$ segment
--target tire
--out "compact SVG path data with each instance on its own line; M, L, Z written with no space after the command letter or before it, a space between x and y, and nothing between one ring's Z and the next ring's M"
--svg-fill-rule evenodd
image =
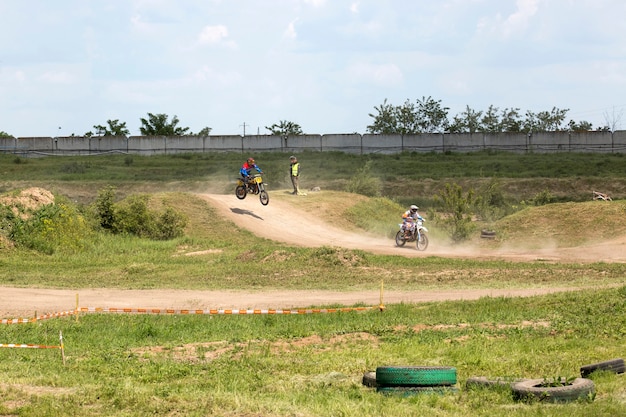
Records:
M556 403L575 401L579 399L592 399L595 392L595 385L592 380L584 378L576 378L570 385L551 387L543 387L544 379L531 379L517 383L512 386L513 396L516 400L535 400L547 402Z
M480 237L484 239L495 239L496 237L496 232L491 230L482 230L481 233Z
M412 387L383 387L379 386L375 389L380 393L388 395L399 395L404 397L421 394L440 394L442 395L450 393L454 393L458 392L458 388L450 386Z
M397 246L400 247L404 246L406 242L404 238L404 234L401 230L399 231L398 231L396 235L395 240Z
M425 251L427 249L429 242L427 235L425 233L421 233L420 235L420 239L417 240L416 243L417 250L421 251Z
M505 387L510 388L517 383L522 382L528 380L524 378L520 378L500 377L490 378L482 376L476 377L470 377L466 382L466 388L482 388Z
M260 201L263 206L268 205L269 201L269 197L268 193L264 190L261 190L259 194Z
M245 198L247 194L246 187L243 185L239 185L241 186L237 186L235 192L236 197L241 200L245 199Z
M378 386L387 387L412 387L419 386L423 387L442 386L449 386L457 384L456 368L450 367L408 366L385 366L383 367L378 367L376 371L376 381Z
M598 370L609 371L618 374L624 373L626 370L624 359L619 358L606 361L582 366L580 369L581 375L584 378L588 377L589 375Z
M362 384L365 386L374 388L377 387L376 378L376 372L374 371L368 371L370 372L365 372L362 379Z

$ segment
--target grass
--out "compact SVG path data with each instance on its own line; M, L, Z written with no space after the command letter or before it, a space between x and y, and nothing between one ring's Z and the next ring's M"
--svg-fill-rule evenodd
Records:
M621 415L626 411L626 388L622 376L606 373L593 374L598 393L594 401L556 405L516 403L508 390L465 390L464 381L472 376L532 377L577 376L582 365L622 355L622 341L626 333L626 288L561 294L529 298L485 298L475 301L392 305L384 312L322 314L302 316L157 316L92 314L82 316L77 323L72 317L43 322L37 325L14 325L3 328L3 337L24 343L57 344L59 331L63 331L68 365L63 366L57 350L1 350L0 412L4 414L50 416L61 414L80 416L204 415L227 416L337 416L388 416L424 414L445 416L540 415L604 416ZM457 368L459 393L442 396L395 397L382 395L360 383L364 373L384 365L454 366Z
M586 290L526 298L484 298L474 301L387 305L386 311L281 316L174 316L94 314L0 327L0 343L58 344L59 332L63 333L68 363L64 366L56 349L0 349L0 415L39 416L128 416L165 415L244 417L270 416L494 416L613 416L626 414L626 383L621 375L594 373L597 390L595 401L554 405L515 402L508 390L465 389L464 381L471 376L545 378L578 376L580 366L623 356L623 341L626 334L626 264L487 261L433 257L411 259L329 247L297 248L255 237L218 216L216 210L188 191L227 190L242 155L208 155L143 157L42 158L15 163L10 156L0 156L4 192L28 185L46 186L80 203L92 202L99 188L112 183L123 193L149 192L159 204L176 206L190 219L184 238L157 242L125 236L98 234L82 251L57 251L48 255L16 248L0 250L0 286L79 288L95 287L122 288L234 289L252 291L279 289L329 289L339 291L377 288L383 278L386 290L559 287L582 288ZM548 184L572 200L583 194L578 185L616 187L625 181L621 156L576 155L523 157L504 155L404 155L374 156L372 168L384 181L385 190L418 190L415 195L428 201L430 192L452 178L467 184L479 184L487 174L515 178L514 169L529 169L525 178L506 180L506 190L524 189L515 195L519 200ZM505 242L481 242L487 246L526 240L535 244L545 235L564 247L626 234L624 202L567 202L526 209L493 224ZM342 194L341 183L364 161L363 157L309 154L301 155L310 184L322 183L324 192L309 206L306 199L288 199L299 208L343 228L360 227L378 235L388 233L384 225L397 223L398 209L410 193L386 194L387 200ZM437 365L457 367L460 391L456 394L403 397L384 396L360 384L363 373L385 365ZM275 171L274 190L280 186L286 155L270 154L256 158L266 172ZM581 172L595 172L594 163L606 177L575 177ZM560 178L544 178L551 163ZM210 250L203 255L183 255Z

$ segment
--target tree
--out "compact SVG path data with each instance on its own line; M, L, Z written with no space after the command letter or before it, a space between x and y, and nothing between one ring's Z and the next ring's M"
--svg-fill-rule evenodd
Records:
M398 132L397 109L392 105L387 103L387 99L385 99L383 103L378 107L373 108L379 113L377 114L368 113L374 120L372 125L367 126L368 133L379 134L394 134Z
M424 97L421 100L417 99L417 118L419 122L420 131L417 133L440 133L445 131L449 128L448 113L449 107L441 107L441 100L436 101L429 96L428 98Z
M118 119L113 120L107 120L107 126L99 125L95 125L93 126L96 131L96 136L126 136L130 133L126 126L126 122L120 123ZM84 136L91 136L91 132L89 132Z
M569 109L560 109L553 107L551 111L541 111L536 114L529 110L526 113L526 119L523 124L523 130L527 132L551 132L563 130L566 130L563 124Z
M296 123L288 121L282 120L278 124L274 123L274 124L268 127L266 126L265 128L270 131L272 135L280 136L282 137L303 135L303 132L300 125Z
M409 134L416 134L420 132L420 123L415 105L413 104L407 99L402 106L396 106L393 110L393 117L396 119L394 124L396 127L394 133L406 135Z
M209 136L212 129L213 128L207 127L206 127L202 129L197 133L197 136Z
M483 113L482 111L476 111L472 109L468 106L466 106L466 110L458 115L454 117L452 124L450 126L449 131L452 133L475 133L481 130L481 125L480 121Z
M143 136L183 136L189 129L189 127L182 128L177 126L179 122L178 116L173 116L172 121L168 122L168 114L156 114L148 113L148 119L140 118L141 124L140 131Z
M521 117L519 113L520 109L518 108L507 108L501 111L501 121L500 121L502 132L521 132L522 124Z
M498 114L499 108L490 105L486 112L483 115L481 121L481 130L484 132L495 133L502 132L502 124L500 118Z
M615 107L613 107L611 115L607 112L604 113L604 116L606 124L606 130L613 132L620 126L621 120L623 116L623 109L616 113Z
M13 136L9 134L4 131L0 131L0 137L6 137L4 138L12 137L13 137Z
M582 121L577 123L573 120L570 120L569 124L568 125L570 131L575 132L586 132L592 130L592 125L591 123L586 121Z

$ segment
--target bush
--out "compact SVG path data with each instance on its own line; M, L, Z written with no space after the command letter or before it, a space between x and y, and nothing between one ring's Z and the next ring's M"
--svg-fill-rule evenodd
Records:
M98 198L94 204L94 211L100 227L118 234L129 234L144 238L159 240L166 240L182 236L187 223L185 216L171 208L167 208L161 213L150 209L148 205L150 197L146 195L133 195L118 203L114 203L115 193L113 186L100 191Z
M380 197L382 193L382 181L378 178L371 175L370 173L372 162L371 160L366 162L364 166L358 170L356 175L351 178L345 190L348 192L364 195L370 197Z
M452 240L458 242L465 240L471 235L475 228L471 218L472 212L472 208L475 204L474 190L470 189L464 197L461 187L457 184L451 184L447 183L440 195L435 196L435 200L441 204L444 215L437 217L437 222L443 226L449 233Z
M33 212L30 217L23 219L18 216L9 216L4 209L2 227L9 230L8 237L17 244L45 253L50 254L60 251L70 253L83 250L90 240L91 232L84 217L78 211L75 206L66 201L62 201L55 204L45 205Z

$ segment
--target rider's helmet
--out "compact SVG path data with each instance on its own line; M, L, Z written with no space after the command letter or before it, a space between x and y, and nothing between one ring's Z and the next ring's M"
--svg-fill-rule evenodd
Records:
M250 158L247 159L247 163L250 165L254 165L255 164L255 160L254 159L250 157Z
M411 205L410 207L410 211L414 213L418 211L419 207L415 205Z

